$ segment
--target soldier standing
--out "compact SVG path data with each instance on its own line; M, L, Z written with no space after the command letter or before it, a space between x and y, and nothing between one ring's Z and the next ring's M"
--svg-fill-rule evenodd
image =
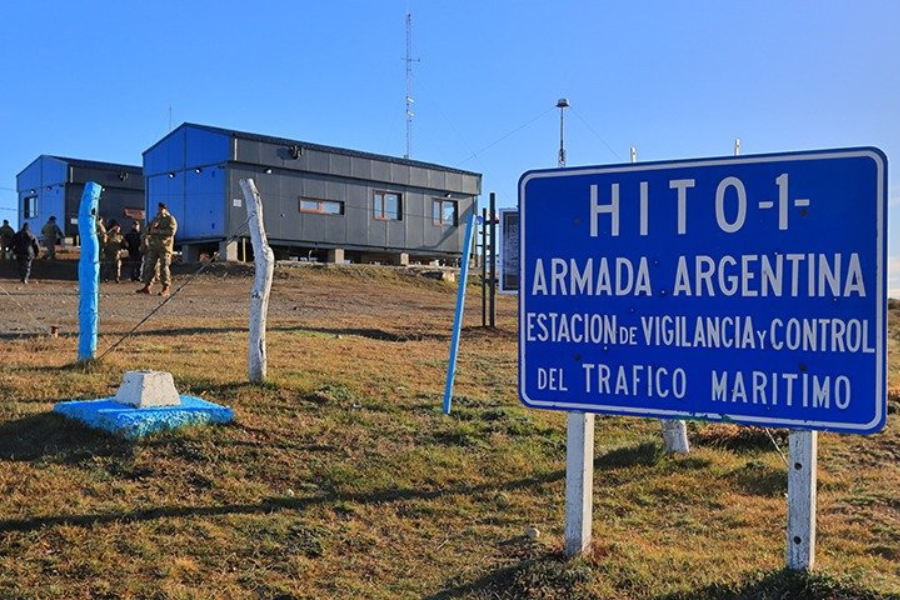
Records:
M63 233L56 223L56 216L50 216L47 222L43 227L41 231L42 239L46 249L46 253L45 258L50 259L55 259L55 254L56 244L63 238Z
M96 222L96 228L95 228L98 241L99 249L99 255L102 256L104 247L106 240L107 231L102 219L99 215L97 215Z
M142 238L139 221L135 220L132 224L132 229L124 236L129 257L130 269L130 277L131 281L140 281L141 265L142 259L141 252Z
M172 254L174 250L174 237L177 230L177 223L175 219L168 211L165 203L159 203L157 214L150 223L146 231L146 254L142 281L145 285L135 293L150 294L153 279L158 263L160 280L163 286L159 296L169 296L171 280L170 267Z
M111 220L106 235L106 242L103 248L105 263L105 281L109 281L111 273L116 283L120 283L122 259L121 258L121 252L126 244L119 225L115 220Z
M3 224L0 228L0 258L4 259L8 259L12 258L12 242L16 232L9 224L9 220L3 220Z

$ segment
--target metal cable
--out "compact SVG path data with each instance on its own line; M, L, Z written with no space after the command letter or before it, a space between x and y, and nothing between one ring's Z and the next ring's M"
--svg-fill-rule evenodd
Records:
M578 117L591 133L593 133L606 147L618 160L622 160L618 153L593 129L585 118L575 108L570 106L569 109Z
M130 337L146 322L170 301L195 278L214 262L219 253L215 253L212 257L202 264L198 270L191 274L166 298L143 318L130 330L124 334L98 357L94 360L100 361L118 347L123 342ZM232 242L241 235L243 229L248 226L249 220L249 216L237 229L233 235L225 241L226 244Z
M778 444L771 432L769 428L763 428L767 436L768 436L774 447L782 459L786 467L790 468L788 460L786 456L781 449Z
M539 114L535 117L489 144L478 151L473 153L469 157L457 162L457 164L461 165L476 157L525 128L555 109L555 107L551 107Z
M20 303L16 299L13 295L9 293L5 286L0 285L0 289L24 312L33 320L38 327L39 330L44 329L45 325L38 320L31 311L27 309Z

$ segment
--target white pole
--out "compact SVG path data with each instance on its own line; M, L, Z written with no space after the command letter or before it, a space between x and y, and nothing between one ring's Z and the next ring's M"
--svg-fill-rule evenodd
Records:
M594 415L577 412L569 412L567 422L566 496L565 510L566 514L565 531L565 554L570 557L582 553L590 546L592 534L592 509L594 442Z
M669 420L661 419L664 448L666 454L686 454L690 451L685 422L680 420ZM637 162L637 151L635 146L630 147L630 156L632 164Z
M815 560L817 485L817 432L805 431L792 431L789 435L788 499L786 567L790 570L808 570L813 568Z
M253 180L239 180L245 200L248 217L248 222L255 263L255 276L250 301L249 352L249 382L258 384L265 382L267 363L266 336L266 321L274 268L274 254L268 243L263 222L263 208L261 198Z
M686 429L686 425L684 421L680 420L661 420L665 453L671 454L688 454L690 450Z

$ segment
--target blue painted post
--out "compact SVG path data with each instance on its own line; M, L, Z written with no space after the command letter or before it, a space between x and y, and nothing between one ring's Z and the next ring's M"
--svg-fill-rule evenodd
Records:
M474 208L467 224L463 253L461 261L460 276L457 298L457 303L454 321L448 369L443 404L443 414L450 414L459 340L464 309L468 270L473 232L475 228L476 212Z
M98 202L102 187L94 182L86 182L79 209L78 228L81 241L81 253L79 263L79 330L78 361L88 361L95 357L97 345L98 327L99 283L99 244L96 232L96 225Z

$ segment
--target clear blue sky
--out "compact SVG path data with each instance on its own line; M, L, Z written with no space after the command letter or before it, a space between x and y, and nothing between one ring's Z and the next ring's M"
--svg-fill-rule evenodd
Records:
M732 154L734 138L741 138L742 154L865 145L879 146L890 159L892 288L900 295L900 170L900 2L891 0L840 2L728 1L640 2L457 0L450 2L391 0L314 2L160 1L151 2L10 0L4 3L0 34L0 64L5 81L0 98L0 209L15 206L15 175L41 153L140 165L142 151L168 132L170 105L175 125L188 121L398 156L405 152L405 13L413 13L414 99L412 158L484 173L484 192L496 191L501 206L515 205L517 179L524 170L556 166L559 132L558 97L568 97L566 143L569 166L627 161L629 146L636 145L639 160L661 160Z

